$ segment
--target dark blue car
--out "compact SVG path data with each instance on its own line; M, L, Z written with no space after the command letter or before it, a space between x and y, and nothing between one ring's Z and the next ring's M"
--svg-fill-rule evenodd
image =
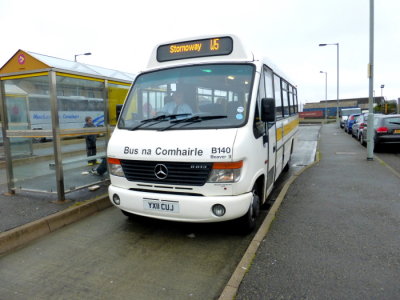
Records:
M352 132L352 127L355 122L360 114L351 114L345 122L344 127L345 132L347 132L349 134L353 133Z

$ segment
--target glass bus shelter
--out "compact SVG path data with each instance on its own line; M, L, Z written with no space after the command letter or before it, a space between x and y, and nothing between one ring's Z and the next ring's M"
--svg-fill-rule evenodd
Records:
M107 143L113 128L117 121L117 110L122 105L131 84L135 76L131 74L20 50L0 69L0 143L4 148L5 159L1 168L5 168L9 193L14 193L19 190L49 193L57 193L58 201L64 201L66 193L90 186L108 179L106 176L100 177L92 175L89 171L95 166L89 166L86 148L86 136L96 135L96 153L90 160L96 159L99 163L105 155ZM86 116L92 117L95 127L84 128Z

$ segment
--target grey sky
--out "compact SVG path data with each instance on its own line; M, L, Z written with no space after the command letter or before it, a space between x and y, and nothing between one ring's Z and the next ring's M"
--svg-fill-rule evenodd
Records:
M74 54L92 52L93 56L82 56L78 58L81 62L134 73L144 69L155 44L173 39L218 33L232 33L238 35L247 44L249 49L268 57L288 75L298 87L299 98L302 103L324 100L325 95L325 77L320 71L328 71L328 99L336 99L336 46L318 47L319 43L340 43L340 98L368 97L368 82L367 73L369 38L369 0L249 0L245 1L225 0L206 0L198 1L172 0L166 1L158 0L136 1L128 0L98 1L12 0L0 0L0 24L2 40L0 48L0 62L1 66L19 49L73 60ZM375 87L376 97L381 95L380 85L384 84L383 94L388 99L397 99L400 95L400 53L400 0L375 0Z

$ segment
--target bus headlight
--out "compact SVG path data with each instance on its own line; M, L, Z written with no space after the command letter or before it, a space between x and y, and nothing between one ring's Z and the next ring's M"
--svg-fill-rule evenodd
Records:
M208 182L214 183L235 182L239 181L241 174L241 170L243 165L243 161L238 161L240 162L224 163L214 163L209 177Z
M119 159L112 158L108 158L108 162L109 172L110 174L116 176L125 177L121 164Z

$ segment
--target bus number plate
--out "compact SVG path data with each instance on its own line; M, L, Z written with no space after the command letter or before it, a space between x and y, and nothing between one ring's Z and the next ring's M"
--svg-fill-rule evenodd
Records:
M170 201L164 201L150 200L144 199L143 201L144 209L146 210L155 211L159 211L169 213L179 213L179 204L178 202Z

